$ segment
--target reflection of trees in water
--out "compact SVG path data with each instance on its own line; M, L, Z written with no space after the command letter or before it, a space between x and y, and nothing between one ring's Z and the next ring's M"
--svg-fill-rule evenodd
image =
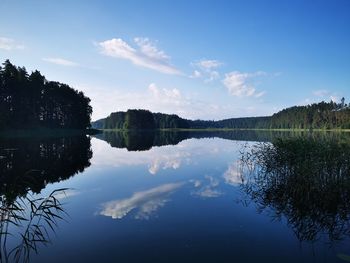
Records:
M125 148L129 151L143 151L151 149L153 146L172 145L176 145L181 141L187 138L187 132L173 132L139 131L122 131L118 132L110 131L106 131L99 134L93 135L97 138L105 141L109 143L112 147L119 148Z
M35 193L39 193L47 184L57 182L68 178L90 166L89 160L92 156L90 138L83 136L72 136L74 137L42 138L9 138L0 140L0 195L6 195L7 200L14 200L18 196L24 196L30 190Z
M286 139L277 139L272 143L261 143L256 145L249 151L243 155L243 166L249 173L248 180L243 187L252 199L259 205L261 210L271 208L277 218L284 216L300 240L314 241L324 235L331 241L338 240L350 234L350 141L342 140L297 137Z
M59 199L65 189L57 189L47 197L35 197L49 183L59 182L81 172L90 165L89 159L93 156L90 147L90 138L85 136L73 136L75 137L43 138L9 138L0 140L0 232L0 262L28 262L31 250L38 253L38 246L50 242L50 232L54 231L57 224L65 212ZM14 241L17 245L9 247Z
M317 138L327 138L331 137L340 138L344 136L342 133L331 133L317 132L311 133L307 131L294 132L288 131L272 131L264 130L266 131L250 130L146 130L142 131L105 131L93 136L107 142L113 147L118 148L125 148L129 151L142 151L151 149L154 146L175 145L184 140L194 138L198 139L207 138L218 138L236 141L257 141L261 142L272 141L275 137L280 137L284 138L308 135Z

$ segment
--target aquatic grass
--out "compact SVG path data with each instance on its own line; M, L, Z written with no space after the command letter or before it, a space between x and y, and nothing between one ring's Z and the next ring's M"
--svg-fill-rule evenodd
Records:
M259 211L273 211L275 220L285 217L297 236L301 240L314 241L326 235L330 241L338 240L350 234L350 145L348 140L324 139L309 137L296 137L294 138L276 139L271 143L260 143L256 144L243 153L241 159L243 173L247 182L242 186L244 190L258 206Z
M40 244L46 245L51 242L50 236L50 232L55 233L55 230L58 226L58 221L63 220L66 214L61 201L55 197L56 194L64 192L69 189L65 188L63 188L52 191L49 196L45 197L34 198L29 194L25 197L21 197L9 203L4 197L1 198L0 217L0 242L1 246L0 251L0 262L29 262L31 252L38 253L38 248ZM19 240L19 244L12 248L12 249L8 247L8 236L13 236L15 235L8 230L11 225L15 227L18 230L24 230L18 232Z

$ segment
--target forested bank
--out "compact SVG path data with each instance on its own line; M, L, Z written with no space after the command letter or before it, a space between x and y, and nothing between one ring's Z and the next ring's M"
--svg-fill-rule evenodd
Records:
M29 74L24 67L18 67L10 63L7 59L0 68L0 130L35 129L41 128L58 129L85 129L90 127L92 109L89 98L85 96L83 92L76 90L65 84L53 81L49 81L37 70Z
M350 108L346 103L343 97L341 103L329 102L322 102L304 106L296 106L285 109L276 113L271 116L234 118L216 121L194 120L190 120L184 119L174 114L170 115L169 114L155 113L145 110L129 110L125 112L118 112L112 113L106 118L93 122L92 126L97 129L119 129L123 130L152 129L244 129L350 129Z
M190 128L190 121L182 118L174 114L171 115L167 114L157 113L153 113L147 110L129 110L125 112L115 112L110 114L107 118L98 120L92 123L92 127L98 129L120 129L124 130L143 129L162 129L181 128L185 129Z
M89 98L85 96L83 92L75 90L66 84L48 80L37 70L30 73L23 67L17 67L6 60L0 68L0 132L5 130L34 129L69 129L84 130L90 127L92 109ZM113 112L106 118L91 123L93 128L102 129L137 130L172 129L350 129L350 108L343 97L340 103L332 102L322 102L304 106L294 106L275 113L271 116L255 117L232 118L217 121L199 120L190 120L182 118L174 114L153 113L147 110L129 110L125 112Z

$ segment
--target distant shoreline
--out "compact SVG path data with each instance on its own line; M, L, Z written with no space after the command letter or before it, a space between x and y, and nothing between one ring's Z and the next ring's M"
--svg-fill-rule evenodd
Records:
M123 111L112 112L108 117L91 122L92 127L98 129L144 130L158 129L211 130L286 130L300 131L298 130L331 130L339 130L343 131L350 130L350 106L345 103L345 98L342 98L341 103L336 103L332 101L328 103L324 101L305 106L293 106L277 112L270 116L232 118L220 120L192 120L182 118L175 114L156 113L143 109L130 109Z
M103 132L104 131L128 132L133 132L154 131L246 131L267 131L298 132L315 132L313 131L320 132L350 132L350 129L275 129L277 128L269 129L239 128L168 128L164 129L96 129Z
M94 128L81 130L82 129L59 129L37 128L31 129L12 129L0 131L0 138L31 137L57 137L87 135L93 135L104 132L166 132L218 132L241 131L262 131L269 132L267 131L276 132L343 132L347 133L350 132L350 129L311 129L313 130L305 129L270 129L230 128L177 128L155 129L92 129Z
M33 128L31 129L12 129L4 130L0 131L0 138L5 137L5 138L16 137L53 137L68 136L89 135L93 135L101 132L100 130L94 129L60 129L38 128Z

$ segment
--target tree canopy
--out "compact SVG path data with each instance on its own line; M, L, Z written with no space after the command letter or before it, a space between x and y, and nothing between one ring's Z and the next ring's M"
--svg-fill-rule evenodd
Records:
M9 129L17 129L36 128L40 127L49 128L84 129L90 127L92 109L89 98L85 96L83 92L76 90L65 84L48 80L37 70L29 74L24 67L16 67L7 59L0 68L0 130Z
M92 123L93 128L102 129L111 129L134 130L150 130L157 129L180 128L189 128L189 120L183 119L178 116L174 114L170 115L161 113L153 113L147 110L133 109L124 112L115 112L110 114L107 118L98 120Z

